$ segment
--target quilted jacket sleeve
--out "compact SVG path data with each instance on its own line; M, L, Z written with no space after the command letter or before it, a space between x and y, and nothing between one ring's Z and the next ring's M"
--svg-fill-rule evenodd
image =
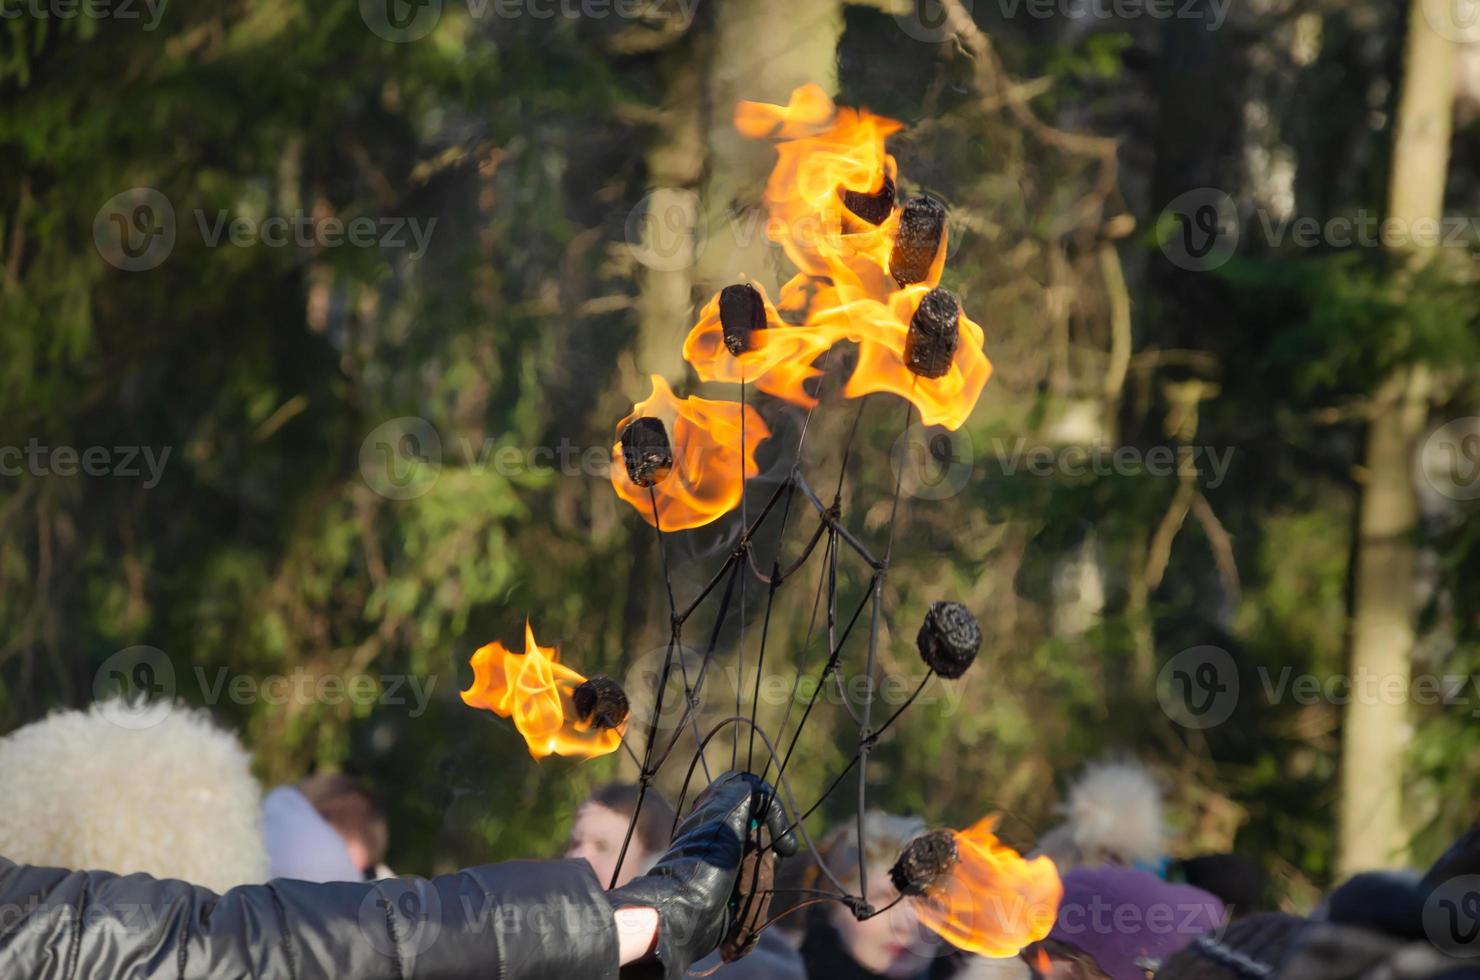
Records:
M286 880L236 888L220 895L179 881L23 866L0 860L0 976L50 980L313 980L578 980L617 980L618 944L610 906L588 865L578 861L517 862L481 867L431 879L401 878L377 882L320 884Z

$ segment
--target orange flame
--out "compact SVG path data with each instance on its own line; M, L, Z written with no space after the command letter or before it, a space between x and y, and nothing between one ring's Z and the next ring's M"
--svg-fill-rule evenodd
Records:
M913 901L922 923L958 948L990 957L1014 957L1025 947L1046 937L1053 926L1062 896L1062 884L1053 861L1044 856L1028 860L998 841L994 833L997 817L988 815L967 831L954 833L960 858L950 873L929 888L926 895Z
M985 332L963 312L958 321L958 344L950 371L936 380L917 376L906 367L904 354L909 325L922 297L939 284L947 248L942 240L923 283L899 287L888 271L901 209L895 207L877 227L852 216L841 200L842 190L876 193L896 172L896 160L884 150L885 138L900 129L900 123L859 110L837 107L816 84L794 90L786 107L744 101L738 105L734 122L744 136L778 138L778 159L766 188L770 237L781 244L801 272L781 289L779 311L764 294L768 329L752 334L753 348L735 357L724 346L716 296L704 307L684 346L684 355L702 380L749 383L778 398L810 408L816 403L803 384L820 373L813 362L834 345L845 340L859 345L859 360L843 392L849 398L888 391L916 404L923 424L959 428L970 415L992 370L983 350ZM783 314L804 320L798 326L785 324Z
M589 759L612 753L619 747L625 725L612 729L587 725L578 719L572 699L574 689L587 679L558 661L558 649L538 647L528 620L525 629L525 654L515 654L496 641L477 649L470 660L475 675L470 689L460 692L465 705L492 711L502 717L510 718L525 740L531 755L538 760L553 754Z
M843 191L876 194L886 178L895 179L898 163L885 149L885 139L902 128L902 123L861 110L838 108L820 87L811 82L796 89L785 106L743 101L736 108L735 125L742 136L777 139L777 161L766 186L765 199L768 211L767 237L781 245L801 273L782 291L782 307L794 312L808 277L831 278L843 301L887 292L887 264L898 213L878 227L853 219L840 199Z
M910 322L921 300L931 290L927 284L916 284L893 292L884 302L866 298L820 312L810 322L817 330L834 331L858 344L859 359L844 389L844 397L855 398L875 391L890 392L913 402L919 411L921 424L958 429L969 417L993 369L982 349L985 331L962 311L958 319L958 341L950 369L939 378L918 377L905 365L905 348Z
M662 420L672 445L674 462L671 472L653 487L661 529L668 531L698 527L712 522L738 506L743 490L741 466L745 480L759 472L754 455L758 446L771 432L755 408L744 406L744 444L741 448L741 404L693 397L678 399L661 375L651 375L652 394L617 424L618 442L613 445L611 480L618 495L637 509L648 523L655 521L648 489L632 484L622 460L619 434L633 420L646 416Z

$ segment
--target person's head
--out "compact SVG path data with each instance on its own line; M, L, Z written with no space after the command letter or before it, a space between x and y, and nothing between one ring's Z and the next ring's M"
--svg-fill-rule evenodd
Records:
M383 861L388 847L388 826L385 818L370 794L355 779L339 774L325 774L309 777L298 784L299 790L324 820L342 837L354 865L367 875Z
M674 810L659 794L649 789L638 812L639 787L629 783L610 783L597 788L577 810L564 853L565 858L584 859L592 867L603 887L609 885L634 812L638 817L617 884L622 885L649 870L669 846L674 818Z
M860 922L850 909L838 903L828 905L827 920L837 932L847 955L867 971L890 977L904 978L919 975L929 964L939 948L939 939L921 925L911 902L902 900L888 911ZM907 845L927 829L918 818L896 816L877 811L867 811L864 818L864 833L861 845L856 821L851 821L833 831L823 840L820 850L828 869L852 895L860 892L860 855L867 872L867 903L879 910L900 898L891 881L889 871Z

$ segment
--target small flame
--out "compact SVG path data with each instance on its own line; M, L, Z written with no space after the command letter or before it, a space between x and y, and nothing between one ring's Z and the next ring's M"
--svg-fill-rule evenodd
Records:
M487 709L502 717L510 718L525 740L531 755L538 760L553 754L589 759L612 753L619 747L625 725L613 730L585 724L578 719L572 700L574 689L587 679L558 660L558 649L538 646L528 620L525 627L525 654L515 654L496 641L477 649L470 660L475 675L470 689L460 692L465 705Z
M742 406L738 403L691 397L678 399L661 375L651 375L652 394L616 425L618 437L628 424L639 417L655 417L662 421L672 444L674 464L670 473L652 487L661 528L667 532L698 527L716 520L739 505L743 489L741 461L745 480L757 474L756 448L771 432L756 409L744 405L744 445L741 451ZM632 505L650 525L655 521L648 489L632 484L622 460L620 442L613 445L611 480L618 495Z
M956 947L988 957L1010 957L1047 936L1055 921L1063 890L1056 867L1049 858L1041 856L1030 861L999 842L994 833L997 817L988 815L967 831L954 833L960 855L954 868L929 888L926 895L913 901L922 923Z
M1035 951L1034 966L1038 974L1044 977L1048 977L1052 972L1054 964L1041 946Z
M959 338L949 371L937 379L914 375L905 365L905 347L911 319L930 286L920 283L894 291L884 303L866 298L816 314L812 322L818 330L836 330L858 344L859 360L843 392L852 399L875 391L890 392L913 402L920 412L922 425L941 425L953 430L960 428L969 417L993 369L983 351L984 331L962 311L957 319Z

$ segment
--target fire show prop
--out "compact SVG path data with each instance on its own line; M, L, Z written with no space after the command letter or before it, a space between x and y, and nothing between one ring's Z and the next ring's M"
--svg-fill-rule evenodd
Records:
M985 333L941 281L950 236L947 206L927 194L901 201L899 166L884 144L902 125L864 110L836 106L820 87L804 84L784 106L742 101L733 119L742 136L771 141L778 157L765 188L766 232L798 270L773 299L756 281L727 284L703 306L682 351L700 381L738 384L738 402L676 396L662 376L651 376L651 394L616 424L611 473L612 488L656 531L672 625L666 651L644 720L629 722L628 695L608 677L586 678L559 662L555 649L538 647L528 624L522 656L491 642L473 655L474 682L463 700L512 720L536 759L555 754L591 759L625 747L640 768L638 802L616 865L619 874L648 791L663 766L691 739L678 813L699 770L710 780L707 748L728 732L733 764L774 783L805 844L818 856L803 822L851 778L856 789L858 832L862 838L870 751L933 679L959 680L976 660L983 637L974 615L958 601L935 601L923 613L915 643L927 673L918 688L883 722L873 718L873 698L841 702L858 728L853 755L808 808L799 807L786 772L823 689L861 676L872 691L901 484L897 477L882 552L867 546L843 519L843 471L828 501L802 473L802 448L835 347L846 342L857 350L840 392L844 400L894 396L904 402L903 423L960 428L970 416L993 369L983 350ZM1048 859L1026 860L995 837L995 818L988 817L966 831L936 831L911 842L889 874L903 901L913 902L923 923L957 947L992 956L1010 956L1048 934L1062 891ZM758 725L756 716L777 591L816 559L816 595L801 652L825 637L827 654L805 698L799 696L807 666L800 662L776 737ZM739 538L696 596L681 604L669 571L667 535L711 524L739 509ZM742 867L734 927L720 947L726 962L745 954L769 922L774 860L764 828L756 828ZM788 472L753 513L744 485L759 473L755 453L773 432L746 396L752 390L807 410ZM734 714L701 729L700 696L737 591L741 608L738 660L742 684L752 681L750 714L744 714L738 688ZM835 890L808 889L804 903L840 901L862 920L887 911L868 904L868 871L859 848L858 893L851 893L819 858L818 869ZM850 608L839 609L838 566L844 559L866 568L863 598ZM715 615L697 668L684 658L683 630L701 609ZM752 654L744 629L746 591L756 581L765 589L760 634ZM677 676L686 697L675 726L660 733L664 696ZM798 554L783 557L789 520L817 523ZM768 559L757 554L761 529L778 542ZM630 723L642 734L641 756L624 742ZM841 454L846 471L857 417Z

